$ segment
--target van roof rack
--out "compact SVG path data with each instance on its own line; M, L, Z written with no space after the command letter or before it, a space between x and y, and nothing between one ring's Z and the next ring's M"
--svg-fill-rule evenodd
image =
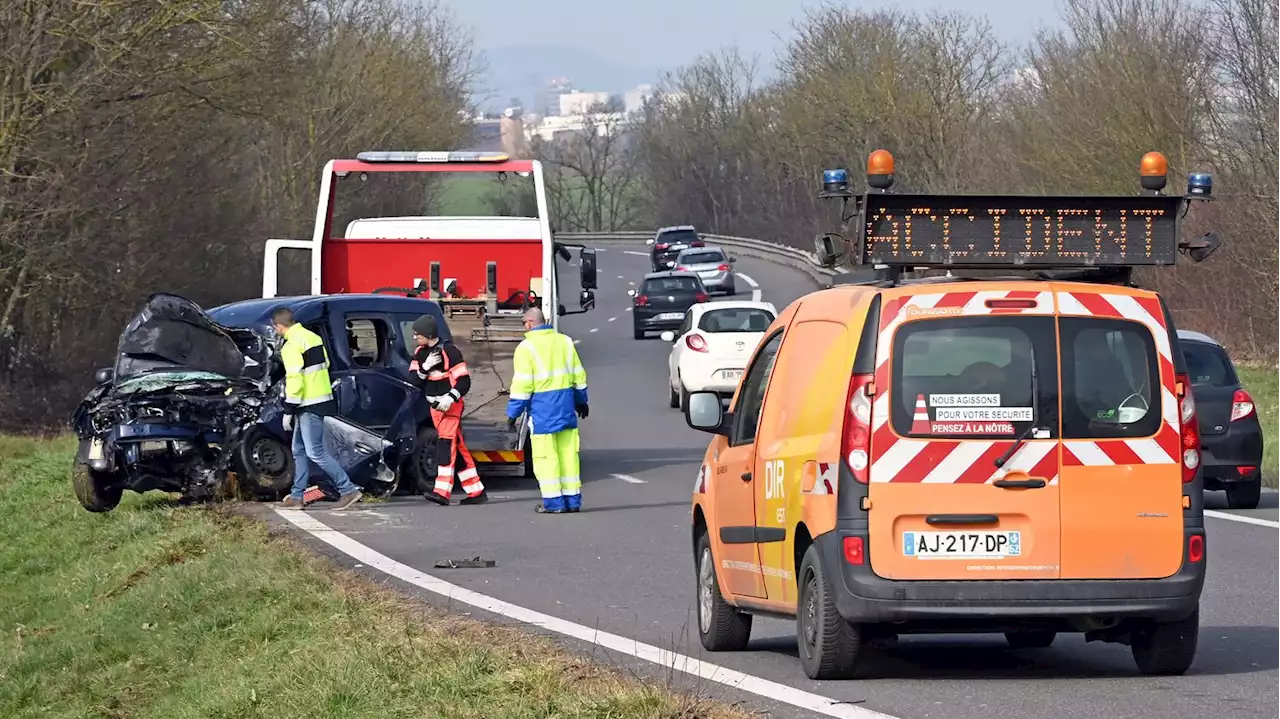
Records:
M1130 285L1135 267L1173 265L1180 253L1199 263L1223 243L1213 231L1195 240L1182 240L1180 223L1193 200L1211 200L1212 178L1203 172L1189 175L1186 195L1160 194L1166 183L1167 162L1161 153L1147 153L1139 164L1144 194L1117 196L902 194L892 192L894 159L885 149L870 154L867 165L867 192L859 195L850 191L846 170L824 170L822 199L842 199L842 232L823 234L816 242L820 263L831 268L843 256L861 279L842 278L832 284L900 284L905 273L921 270L1004 270L1019 273L1017 279L1054 279ZM864 276L867 267L874 267L875 279Z

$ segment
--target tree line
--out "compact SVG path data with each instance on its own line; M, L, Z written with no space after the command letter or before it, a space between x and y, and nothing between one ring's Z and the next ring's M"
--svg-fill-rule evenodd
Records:
M111 364L120 330L150 292L174 291L207 306L257 295L261 281L263 241L269 237L309 237L324 162L370 148L435 148L459 146L470 132L465 119L475 69L468 35L435 3L394 0L13 0L0 4L0 430L16 431L62 427L89 386L93 368Z
M759 63L731 48L710 54L666 78L661 96L626 127L626 141L580 140L543 149L556 181L598 188L573 195L579 204L610 200L626 187L627 212L562 212L561 222L576 229L615 230L692 223L705 231L764 238L810 250L816 233L839 229L837 204L817 200L822 168L847 167L856 192L865 187L861 169L871 150L885 148L896 157L895 188L909 192L1128 194L1138 193L1138 161L1147 151L1158 150L1169 158L1169 192L1181 192L1189 172L1213 172L1216 201L1196 207L1182 227L1188 233L1220 232L1229 243L1205 263L1144 272L1141 281L1163 292L1180 326L1204 330L1227 344L1237 358L1275 363L1277 354L1277 26L1277 0L1065 0L1057 27L1039 32L1022 46L1001 42L984 16L959 12L919 14L892 9L864 11L829 5L811 11L794 25L769 82L762 82ZM630 147L624 162L614 147Z

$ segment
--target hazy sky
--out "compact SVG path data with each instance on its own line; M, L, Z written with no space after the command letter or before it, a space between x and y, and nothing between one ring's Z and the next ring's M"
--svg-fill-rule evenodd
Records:
M443 0L463 23L473 26L480 51L512 45L545 44L563 45L589 50L622 65L669 68L688 63L702 53L734 43L749 53L759 53L763 65L771 65L781 44L777 37L789 35L791 21L801 16L806 8L822 4L811 0L557 0ZM987 15L1001 39L1016 43L1037 27L1052 22L1059 6L1056 0L897 0L884 4L862 0L842 0L846 6L866 8L895 6L905 10L960 10Z

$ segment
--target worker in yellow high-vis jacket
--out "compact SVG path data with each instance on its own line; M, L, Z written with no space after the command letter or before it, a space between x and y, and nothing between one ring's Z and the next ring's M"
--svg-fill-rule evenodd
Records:
M514 352L514 372L507 411L509 429L513 429L519 416L527 411L534 470L543 501L534 508L539 513L577 513L581 506L581 490L578 419L587 417L589 412L586 374L572 340L550 327L541 309L531 308L524 313L526 335Z

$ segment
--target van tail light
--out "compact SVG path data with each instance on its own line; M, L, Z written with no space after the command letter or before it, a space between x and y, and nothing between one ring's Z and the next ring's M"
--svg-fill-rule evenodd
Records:
M1233 403L1230 421L1234 422L1249 417L1255 413L1255 407L1251 397L1244 389L1237 389L1233 396Z
M700 291L695 294L695 301L699 303L705 302L710 298L705 292Z
M1183 389L1183 395L1179 401L1179 408L1181 432L1181 455L1182 479L1185 484L1194 481L1200 462L1200 437L1196 407L1194 397L1191 391L1191 383L1187 374L1177 374L1176 379Z
M865 546L863 537L857 536L847 536L843 538L842 544L844 559L850 564L855 566L864 564L865 558Z
M1188 537L1187 556L1189 562L1194 564L1203 561L1205 554L1205 536L1198 534L1193 534Z
M635 306L648 306L648 299L646 295L637 295L635 298Z
M691 350L704 353L708 351L708 346L705 339L702 335L694 333L686 336L685 341L687 347Z
M717 266L717 270L723 272L728 272L731 268L728 263L723 263Z
M865 485L868 481L872 401L866 390L873 380L873 374L856 374L851 377L847 398L846 411L842 435L841 450L842 457L856 481Z

